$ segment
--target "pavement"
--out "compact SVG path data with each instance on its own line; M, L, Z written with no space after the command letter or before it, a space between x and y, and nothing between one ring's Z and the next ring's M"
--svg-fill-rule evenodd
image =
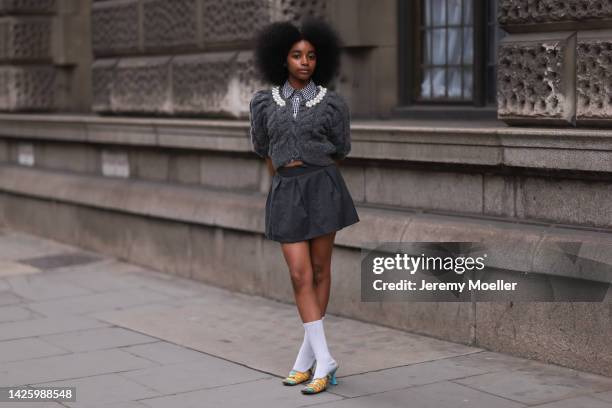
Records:
M87 250L13 230L0 228L0 387L70 386L76 389L76 402L0 402L0 407L107 407L117 408L170 407L174 408L289 407L380 407L443 408L450 407L507 408L522 407L559 408L612 408L612 378L601 376L418 335L328 314L324 326L330 351L339 364L337 385L318 395L301 395L301 386L283 386L280 381L289 372L303 337L303 328L295 306L268 299L233 292L199 282L170 275Z

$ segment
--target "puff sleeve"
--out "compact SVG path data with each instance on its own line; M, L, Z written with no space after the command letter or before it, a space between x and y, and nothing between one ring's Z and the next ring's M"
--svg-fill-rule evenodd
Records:
M266 126L265 109L270 101L265 90L259 90L253 96L249 104L249 110L250 128L249 133L253 151L261 157L264 158L268 156L269 140L268 134Z
M336 152L331 155L332 159L337 160L342 160L347 156L351 149L350 122L350 112L347 104L341 96L334 92L331 96L328 106L327 118L328 134L329 141L336 147Z

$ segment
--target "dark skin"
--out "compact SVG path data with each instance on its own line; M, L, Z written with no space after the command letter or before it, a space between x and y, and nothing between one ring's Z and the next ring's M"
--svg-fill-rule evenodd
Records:
M302 322L309 322L321 319L325 314L329 299L331 283L331 262L332 252L336 231L309 240L293 243L281 243L282 252L289 269L295 299ZM307 85L316 67L316 54L314 46L306 40L301 40L292 45L286 60L288 75L288 80L295 89L301 89ZM275 171L270 157L266 157L266 162L270 175L274 175ZM289 167L301 165L302 160L294 160L284 166ZM339 161L335 160L338 166Z
M306 40L295 42L291 48L287 56L286 61L289 82L294 89L302 89L307 85L316 67L316 54L314 46ZM293 160L284 166L288 167L298 166L304 163L300 160ZM270 158L267 157L268 171L273 176L275 172ZM336 164L339 165L339 161L335 160Z

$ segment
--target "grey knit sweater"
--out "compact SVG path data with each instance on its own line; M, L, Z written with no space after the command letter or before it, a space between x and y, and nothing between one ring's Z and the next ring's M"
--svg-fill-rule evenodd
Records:
M278 86L271 89L260 90L255 93L250 102L250 137L253 151L263 158L270 156L275 170L293 160L301 160L307 163L318 165L332 164L336 160L343 160L351 149L350 127L350 114L347 104L339 94L331 90L318 88L316 97L309 101L301 100L298 115L294 119L291 101L283 98Z

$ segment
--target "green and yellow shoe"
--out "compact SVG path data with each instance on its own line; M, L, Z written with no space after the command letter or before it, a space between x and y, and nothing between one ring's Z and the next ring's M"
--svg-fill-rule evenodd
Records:
M326 390L329 385L337 385L336 372L339 366L336 366L333 370L324 377L320 378L316 378L309 382L301 391L304 394L314 394L322 392Z
M291 386L300 384L310 379L314 372L314 368L312 366L310 369L304 372L295 370L291 370L288 376L282 380L282 384Z

